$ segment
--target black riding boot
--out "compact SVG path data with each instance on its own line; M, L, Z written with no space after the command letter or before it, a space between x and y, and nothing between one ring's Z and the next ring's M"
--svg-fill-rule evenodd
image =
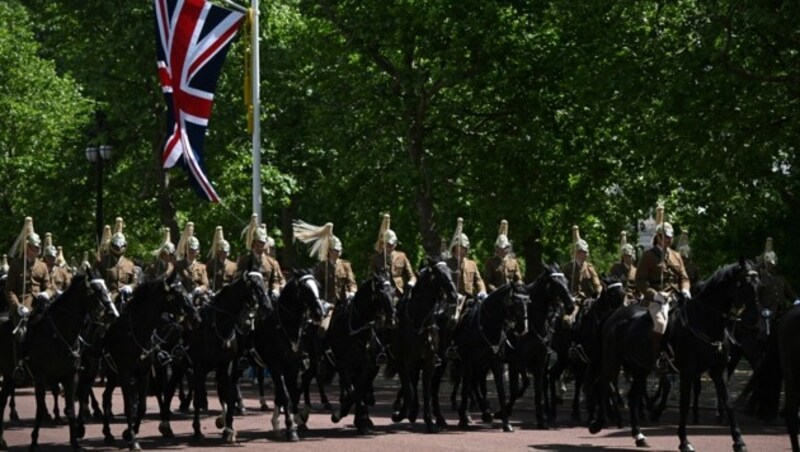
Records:
M661 344L663 335L662 333L652 332L652 354L654 362L654 367L658 370L666 370L666 364L661 357Z

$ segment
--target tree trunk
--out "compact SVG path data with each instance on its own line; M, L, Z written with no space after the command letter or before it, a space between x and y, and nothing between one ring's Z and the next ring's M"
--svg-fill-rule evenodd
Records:
M408 134L409 138L408 152L416 171L416 187L415 204L419 218L419 231L422 238L423 247L427 255L435 256L439 254L441 245L437 226L434 219L433 195L431 191L430 177L427 169L424 152L424 145L425 133L424 124L427 106L427 101L424 94L406 104L412 107L408 113L411 121Z

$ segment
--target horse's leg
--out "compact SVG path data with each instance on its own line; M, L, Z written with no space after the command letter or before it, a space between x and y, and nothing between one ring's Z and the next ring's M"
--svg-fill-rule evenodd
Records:
M224 369L219 369L217 373L228 371L225 373L227 380L227 388L225 400L225 404L227 407L227 411L222 410L225 417L225 425L223 431L223 438L226 442L232 444L237 442L237 433L233 426L235 408L239 402L239 396L238 385L241 372L232 360Z
M596 417L590 417L589 428L590 433L595 434L600 432L605 427L606 417L606 401L608 396L610 381L608 374L608 369L603 368L601 371L593 386L595 405L597 409Z
M391 418L393 422L400 422L408 416L409 401L411 398L410 377L411 371L410 364L405 360L399 364L398 374L400 379L401 387L396 397Z
M661 375L659 382L659 388L657 392L657 398L655 399L658 403L651 409L650 418L651 421L656 422L660 419L660 417L666 408L671 387L671 382L668 375L666 373Z
M580 408L581 390L584 383L584 378L586 370L586 365L582 362L573 364L574 382L574 391L572 405L572 411L571 416L573 421L580 421L581 417L580 412Z
M460 369L460 364L454 361L450 365L454 367L451 371L453 374L452 389L450 397L451 402L451 406L453 410L458 410L459 404L457 395L459 394L462 382L463 384Z
M150 383L150 369L144 369L140 375L138 382L138 406L134 426L134 430L138 435L141 422L143 420L146 413L146 405L149 385ZM161 399L161 397L157 394L157 399Z
M422 372L423 394L423 415L427 433L439 433L439 428L434 421L432 413L431 400L432 396L431 392L432 388L432 381L434 370L433 363L425 361L423 365Z
M15 390L12 390L10 395L9 408L10 408L9 419L12 421L19 421L19 417L18 413L16 409L15 396ZM13 379L10 377L4 377L4 381L7 379Z
M496 386L498 401L501 411L502 429L506 432L513 432L513 428L509 423L508 414L505 408L506 404L506 400L504 374L504 365L502 361L499 357L495 357L492 364L492 371Z
M798 409L800 406L800 389L792 376L790 367L787 363L786 367L785 382L784 386L785 390L785 405L782 413L785 420L787 431L790 438L791 446L793 452L800 452L800 443L798 440L798 431L800 428L800 418L798 418Z
M702 387L701 376L697 375L693 380L692 389L692 424L696 425L700 423L699 408L699 398Z
M136 413L138 412L138 396L137 391L138 383L135 376L122 374L120 377L121 388L123 393L124 409L124 414L127 427L123 433L123 439L128 442L130 450L140 450L136 437L136 433L134 427Z
M4 374L3 377L2 389L0 389L0 450L7 450L7 444L4 438L3 432L4 424L4 418L6 405L10 394L13 394L15 384L10 374Z
M678 434L680 443L678 448L682 452L686 452L693 451L694 449L687 437L687 430L686 426L689 409L691 388L694 377L689 371L685 372L681 372L679 379L679 419Z
M76 419L75 410L75 388L77 384L78 373L76 371L72 377L64 380L63 385L65 400L64 413L68 421L70 436L70 443L74 451L82 450L79 444L78 440L84 436L85 430L83 423ZM57 386L58 382L54 385Z
M53 407L53 419L52 417L53 422L57 424L62 421L60 414L61 410L59 404L60 388L58 383L52 384L50 389L53 397L54 406Z
M447 426L447 423L441 412L441 408L439 398L439 391L442 379L446 370L446 366L443 361L441 365L434 367L431 383L431 397L433 413L436 419L437 426L441 428Z
M631 387L629 393L629 397L628 404L631 428L631 433L634 439L637 447L649 447L646 438L641 432L638 408L647 379L647 371L637 370L634 373ZM607 398L601 403L606 404L608 399Z
M505 410L509 417L513 411L513 407L518 397L520 374L517 365L513 360L508 365L509 387L508 401ZM498 410L495 414L495 419L499 418L500 413Z
M104 436L104 442L108 445L113 444L114 441L114 437L111 433L109 424L111 419L111 404L113 392L116 382L115 374L109 373L108 374L105 381L105 388L102 395L103 407L103 427L102 431Z
M355 401L354 398L354 393L355 389L350 376L350 369L343 366L339 370L339 378L341 390L340 397L340 407L338 413L334 411L331 417L332 422L337 423L343 418L348 415L351 407Z
M39 430L45 414L46 412L46 386L44 382L38 379L35 382L35 390L36 412L33 430L31 433L31 441L30 450L38 450L38 444Z
M281 372L279 378L277 375L273 375L273 380L276 386L283 392L285 399L285 403L284 407L285 411L285 424L286 428L285 437L288 441L298 441L299 439L293 420L293 416L295 412L292 401L292 398L287 385L285 372Z
M202 396L200 388L204 385L207 372L199 367L196 366L192 375L190 388L193 393L193 420L192 424L193 432L193 439L197 441L205 438L201 430L201 426L199 417L200 411L201 398Z
M269 411L269 406L265 395L264 384L264 376L265 368L260 366L254 366L254 372L256 372L255 376L259 393L260 411Z
M734 451L739 452L746 451L747 449L737 422L735 416L734 411L730 403L728 389L725 381L722 375L722 365L717 366L712 366L709 370L709 374L714 384L718 399L725 412L727 418L729 422L729 426L733 443L733 447Z
M466 361L461 361L461 400L458 408L459 420L458 428L467 429L472 422L468 412L471 387L473 383L472 378L473 369L471 367Z
M410 392L409 393L409 398L408 419L410 423L415 423L419 412L419 382L421 370L419 363L414 363L411 370L409 385Z

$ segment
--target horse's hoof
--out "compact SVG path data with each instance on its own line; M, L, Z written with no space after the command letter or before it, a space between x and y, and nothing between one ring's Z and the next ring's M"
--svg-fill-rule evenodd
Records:
M368 426L362 426L357 428L357 434L360 436L364 436L369 435L373 432L372 431Z
M327 401L326 401L324 402L323 403L323 409L327 411L329 411L333 409L333 407L331 403Z
M439 428L435 423L431 422L426 422L426 433L432 434L439 433Z
M131 433L129 429L125 429L122 435L124 441L129 442L131 441L132 437Z
M439 428L443 428L448 426L447 422L444 418L440 416L441 417L437 417L436 422L436 424Z
M290 442L297 442L299 441L299 437L297 433L294 429L290 429L285 432L285 439Z
M46 411L42 417L42 420L49 423L53 421L53 419L51 415L48 413Z
M20 419L17 411L16 410L12 410L9 415L9 419L12 421L19 421L19 419Z
M642 448L646 448L650 447L645 437L641 437L636 439L635 442L636 447Z
M158 429L160 434L165 438L173 438L174 434L168 421L161 421L159 424Z
M109 434L108 434L104 436L104 444L108 446L110 446L114 444L115 442L115 438L113 435Z
M102 411L98 410L94 410L92 414L93 419L97 421L102 421L104 417Z
M408 418L409 422L412 424L416 423L417 417L417 415L415 414L413 415L409 415Z
M199 431L195 431L193 435L193 440L196 441L201 441L205 439L205 436Z
M679 449L680 452L694 452L695 450L691 443L687 442L687 443L680 444Z
M401 421L406 417L398 412L396 412L392 414L391 418L392 422L397 423L401 422Z
M458 428L462 430L466 430L470 428L471 423L468 419L464 418L463 418L459 421L458 426Z
M7 443L4 438L0 438L0 450L7 450L8 448Z
M332 413L331 416L331 421L336 424L336 423L340 422L341 418L341 416L337 413Z
M487 411L483 412L481 418L483 423L492 423L494 419L494 415L491 412Z
M508 423L504 423L502 426L503 433L504 432L514 432L514 431L513 427L509 424Z
M76 436L78 439L82 439L85 437L86 431L85 426L81 424L76 426Z
M130 445L129 450L132 451L141 451L142 449L138 442L134 442L134 443Z
M592 421L589 425L589 432L592 434L596 434L600 432L603 428L602 424L596 421Z
M262 403L260 406L260 411L265 412L270 411L270 408L268 404L266 403Z
M228 428L227 427L224 431L222 436L224 441L229 444L233 444L237 442L237 434L236 430Z
M237 405L236 411L236 415L241 416L245 415L246 411L246 407L243 406L245 405Z
M733 448L734 452L747 452L747 446L743 443L734 443Z
M215 420L215 426L219 429L221 429L225 427L225 418L222 416L224 415L219 415Z
M297 431L300 432L308 432L310 431L309 427L305 424L301 424L297 425Z

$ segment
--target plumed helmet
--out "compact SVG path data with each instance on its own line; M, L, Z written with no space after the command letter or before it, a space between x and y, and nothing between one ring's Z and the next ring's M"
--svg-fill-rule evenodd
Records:
M182 234L177 246L176 251L176 256L178 260L183 259L186 255L188 250L190 238L194 237L194 232L195 226L193 222L187 222L185 226ZM199 248L199 242L198 244L198 250Z
M584 240L580 239L575 245L578 251L589 252L589 247L588 243Z
M450 243L450 249L456 246L461 246L465 248L469 248L470 244L468 237L463 232L463 218L458 217L455 231Z
M766 241L765 246L763 257L763 260L773 265L777 265L778 258L773 248L773 240L770 236Z
M46 246L44 250L44 256L47 257L51 257L55 259L58 255L58 251L56 247L52 245L48 246Z
M655 236L662 235L670 238L674 236L674 230L671 224L663 220L665 219L664 212L664 206L659 205L656 210L656 214L655 223L656 223Z
M112 234L112 230L109 225L105 225L104 227L102 236L98 245L97 255L97 259L100 259L103 255L108 254L111 243Z
M634 252L633 246L627 243L627 231L621 231L620 236L620 251L621 255L626 256L633 256Z
M576 251L589 252L589 247L587 242L580 237L580 233L579 228L576 224L572 228L572 235L573 245Z
M245 239L245 244L248 249L251 248L254 241L258 241L262 242L266 244L267 240L267 236L266 229L259 227L258 218L258 214L252 213L250 221L247 227L242 231L242 235Z
M624 256L633 256L634 254L634 247L630 244L626 244L621 247L621 254Z
M507 248L511 246L511 242L508 238L508 223L505 219L501 220L498 233L498 236L495 242L495 247L501 249Z
M397 237L394 231L390 230L390 216L388 213L383 215L383 216L377 240L374 247L375 251L379 253L383 251L385 245L396 245L397 241Z
M16 256L23 257L26 248L25 244L29 244L32 238L31 235L34 235L38 240L38 235L35 235L33 226L33 221L31 217L26 217L23 222L23 226L20 233L11 248L9 254L12 256ZM39 247L41 242L39 239L39 245L33 244Z
M230 252L230 247L229 243L225 240L224 236L224 232L222 226L216 226L214 234L208 255L209 258L214 258L218 251ZM227 249L222 248L223 243L227 245Z
M230 254L230 245L228 241L224 239L221 239L218 243L218 250Z
M330 249L341 253L343 248L341 240L337 237L336 236L332 236L331 238Z
M677 249L681 256L685 258L689 258L691 250L689 244L689 232L687 229L683 229L679 237Z
M315 257L321 262L326 260L333 241L333 223L327 223L321 227L310 224L300 220L293 220L293 235L295 239L310 245L310 256Z
M122 232L116 232L111 238L111 246L120 249L127 246L126 238Z
M27 235L26 242L28 245L32 245L37 247L41 247L41 241L40 237L37 233L33 232Z
M64 255L62 246L58 246L57 249L57 254L55 263L60 267L63 267L67 265L67 262Z
M198 239L194 236L187 238L187 250L198 251L200 250L200 243Z
M163 235L163 239L159 248L152 252L154 256L159 256L163 251L171 255L175 254L176 250L175 245L171 241L171 231L169 227L163 227L162 230Z
M7 274L9 270L8 257L5 253L2 257L2 261L0 264L0 270L3 274Z

